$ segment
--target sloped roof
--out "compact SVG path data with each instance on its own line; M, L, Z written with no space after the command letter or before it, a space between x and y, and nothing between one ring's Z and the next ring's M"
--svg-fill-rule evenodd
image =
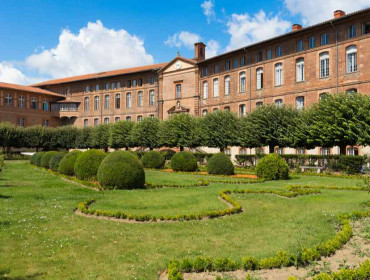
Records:
M26 86L14 84L0 82L0 88L11 89L21 91L36 93L59 97L64 97L64 96L57 93L42 89L31 86Z
M189 59L181 56L179 55L178 55L169 62L164 65L166 66L164 66L158 71L163 72L165 70L172 64L177 60L181 60L188 63L195 65L196 65L197 62L193 59Z
M116 70L97 73L89 74L82 75L64 78L51 80L31 85L34 86L34 87L65 83L74 82L85 80L104 78L114 76L125 74L130 74L138 72L150 71L151 70L160 69L168 64L166 63L158 63L160 64L156 64L150 65L137 67L121 69Z

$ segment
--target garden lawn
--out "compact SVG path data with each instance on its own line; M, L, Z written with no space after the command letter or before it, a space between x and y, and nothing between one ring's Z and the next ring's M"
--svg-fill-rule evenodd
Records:
M205 187L152 189L148 190L110 191L98 192L64 181L60 177L34 167L23 161L7 161L0 177L0 280L5 273L11 279L157 279L159 271L166 268L168 262L172 259L187 257L192 258L197 256L230 257L239 260L243 256L267 257L275 255L277 251L283 249L294 253L300 246L310 246L327 240L335 234L334 215L364 209L363 203L370 200L370 196L366 191L322 190L322 194L303 196L291 199L270 195L231 195L244 207L244 213L210 220L154 223L126 223L78 216L73 212L79 202L95 197L96 201L91 207L95 209L118 210L134 214L156 214L173 215L223 209L228 207L218 199L218 191L226 189L284 189L287 184L305 184L347 187L354 186L362 181L353 179L307 176L287 181L235 185L215 183ZM183 174L146 170L146 182L161 184L194 184L201 178L209 180L217 177Z

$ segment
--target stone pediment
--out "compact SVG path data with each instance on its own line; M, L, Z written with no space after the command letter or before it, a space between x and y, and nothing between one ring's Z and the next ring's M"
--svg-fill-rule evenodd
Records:
M171 107L167 112L168 112L168 114L185 113L189 112L190 110L190 109L185 107L181 105L180 101L178 99L176 106Z

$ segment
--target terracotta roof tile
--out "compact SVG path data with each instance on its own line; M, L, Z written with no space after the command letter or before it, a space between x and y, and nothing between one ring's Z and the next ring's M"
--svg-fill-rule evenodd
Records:
M59 97L64 97L64 96L57 93L42 89L30 86L26 86L14 84L0 82L0 88L9 89L11 89L21 91L36 93Z

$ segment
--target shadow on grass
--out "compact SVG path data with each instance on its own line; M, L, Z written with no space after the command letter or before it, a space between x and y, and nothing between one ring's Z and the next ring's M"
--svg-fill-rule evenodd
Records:
M38 279L42 276L46 274L47 273L36 273L28 275L22 276L10 277L7 275L11 272L10 271L9 269L2 269L4 270L0 270L0 280L31 280Z
M0 194L0 199L7 199L11 198L11 196L3 195Z

